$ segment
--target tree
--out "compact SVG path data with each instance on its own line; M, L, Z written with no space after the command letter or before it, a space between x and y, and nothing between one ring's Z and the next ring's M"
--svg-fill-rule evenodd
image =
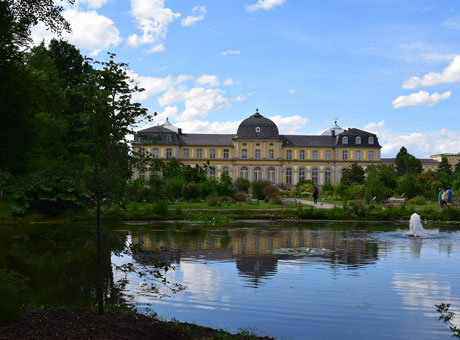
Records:
M400 177L406 174L420 174L422 171L422 166L420 160L406 151L408 150L403 146L398 153L395 160L395 167L397 172Z
M132 101L132 94L143 89L138 88L127 75L127 64L114 62L115 54L109 54L109 62L96 62L100 67L99 69L93 68L92 72L87 72L82 95L85 100L84 114L80 115L83 122L81 132L85 138L79 141L81 148L85 153L80 158L85 160L85 171L83 176L93 197L93 201L96 211L97 237L97 297L99 314L103 313L101 257L101 205L122 200L125 187L131 174L132 167L136 166L138 159L136 154L130 154L130 145L125 136L134 132L132 130L139 118L150 118L146 110L138 103Z
M440 162L436 171L436 177L437 179L444 188L448 186L452 180L452 174L453 174L451 165L449 163L447 158L446 157L442 157Z
M366 169L367 175L365 186L365 194L364 192L365 199L369 202L382 202L386 199L390 197L394 188L396 188L397 182L397 176L395 171L391 167L382 165L376 166L371 166Z
M363 168L356 163L352 163L351 167L345 169L342 176L341 181L341 183L345 185L345 186L349 186L354 183L360 184L364 184L365 174L365 172Z

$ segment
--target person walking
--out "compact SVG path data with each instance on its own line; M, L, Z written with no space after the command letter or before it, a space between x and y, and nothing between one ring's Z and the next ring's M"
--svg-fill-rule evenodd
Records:
M440 206L441 209L447 206L447 201L446 203L447 197L445 189L440 189L440 193L438 194L438 198Z
M453 192L450 187L450 186L447 187L446 196L446 201L448 205L451 205L452 204L452 200Z
M314 204L317 204L319 193L318 189L315 187L312 195L314 202Z
M444 189L440 188L438 194L438 201L440 209L442 209L443 208L442 201L443 190Z

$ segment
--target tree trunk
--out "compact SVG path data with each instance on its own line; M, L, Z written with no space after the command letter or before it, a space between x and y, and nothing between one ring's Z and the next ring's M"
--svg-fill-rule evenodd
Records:
M96 200L97 222L97 245L96 243L97 250L97 254L96 258L97 262L97 292L98 310L98 314L102 315L104 311L103 300L102 285L103 287L103 277L101 259L101 223L100 216L101 204L101 200L98 179L98 168L96 164L95 169L96 195Z

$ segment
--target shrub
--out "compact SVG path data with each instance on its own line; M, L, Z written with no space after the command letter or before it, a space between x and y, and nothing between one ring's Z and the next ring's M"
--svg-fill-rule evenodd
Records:
M262 193L266 198L271 199L276 196L278 196L281 194L281 190L277 187L272 185L268 185L270 186L267 186L262 189Z
M249 180L245 179L240 177L235 180L235 187L238 188L238 191L242 191L248 193L250 185L250 184Z
M182 189L185 184L185 181L181 178L169 178L165 183L163 189L164 197L168 198L169 200L178 199L180 198L182 193Z
M233 198L238 202L246 202L248 198L248 196L245 192L241 191L240 191L233 193Z
M302 197L303 196L311 196L313 192L315 187L311 182L312 181L302 181L297 184L296 189Z
M152 209L154 214L162 216L166 216L168 213L168 202L165 200L159 200L153 204L153 209Z
M0 269L0 324L5 324L22 319L25 305L28 300L29 290L27 284L27 280L24 276L17 272Z
M271 182L267 180L257 180L259 181L254 181L252 184L252 192L253 198L260 200L262 200L266 198L266 196L264 193L264 188L267 187L271 186Z
M191 201L195 200L199 198L199 194L198 185L194 182L188 182L190 183L185 184L182 189L182 196L184 200Z
M206 199L206 203L207 201L208 206L216 206L220 205L220 201L218 196L216 195L218 194L210 194Z
M271 204L282 205L282 201L280 196L279 195L275 195L275 196L270 197L269 201Z

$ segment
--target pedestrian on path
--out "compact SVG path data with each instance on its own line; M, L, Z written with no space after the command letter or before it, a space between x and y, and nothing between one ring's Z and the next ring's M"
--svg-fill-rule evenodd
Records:
M319 189L318 191L317 187L315 187L312 195L314 202L314 204L317 204L319 193Z

